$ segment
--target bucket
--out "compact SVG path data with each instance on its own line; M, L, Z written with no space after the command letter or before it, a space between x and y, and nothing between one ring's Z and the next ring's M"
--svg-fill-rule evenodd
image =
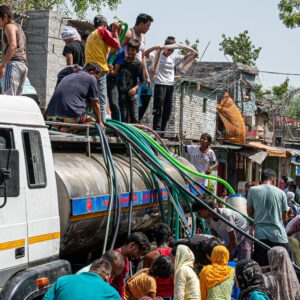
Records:
M232 206L237 210L247 215L247 200L245 196L241 194L234 194L236 195L231 195L227 197L226 202Z

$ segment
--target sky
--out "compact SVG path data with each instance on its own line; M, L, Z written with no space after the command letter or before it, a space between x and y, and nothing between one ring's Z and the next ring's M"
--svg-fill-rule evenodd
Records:
M167 35L174 35L177 40L182 42L187 38L191 41L200 40L200 57L209 41L210 43L202 61L227 61L223 54L219 49L219 43L221 42L223 33L227 36L233 37L247 29L254 45L262 48L257 64L258 68L263 71L271 71L287 73L300 73L300 28L294 29L287 29L279 19L277 7L279 0L208 0L141 0L123 0L122 4L114 11L104 8L102 14L106 16L109 22L113 22L113 17L117 16L132 27L138 14L143 12L149 14L155 19L146 37L146 48L155 45L162 45ZM265 88L279 84L284 81L287 76L260 73L259 79ZM291 86L300 87L300 76L289 76ZM93 20L95 12L88 11L87 19Z

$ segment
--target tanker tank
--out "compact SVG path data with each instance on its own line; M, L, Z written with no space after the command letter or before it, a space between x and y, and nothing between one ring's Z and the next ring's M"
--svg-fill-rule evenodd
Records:
M72 153L54 153L54 161L58 193L60 219L61 227L61 246L60 253L64 256L72 253L90 248L102 242L104 238L107 220L109 200L109 180L103 157L101 154L92 154L90 158L86 154ZM133 186L134 192L133 203L132 226L133 231L143 231L149 229L150 226L160 221L160 212L157 200L157 195L150 171L144 167L141 162L134 158L133 161ZM119 234L123 234L127 233L128 220L128 208L130 184L130 166L128 156L122 155L114 155L113 157L118 179L118 191L120 195L120 201L122 209ZM169 175L184 185L186 184L180 173L161 158L162 163ZM162 182L160 182L160 192L164 201L168 200L168 193ZM181 157L176 157L180 162L186 165L190 168L194 168L188 161Z

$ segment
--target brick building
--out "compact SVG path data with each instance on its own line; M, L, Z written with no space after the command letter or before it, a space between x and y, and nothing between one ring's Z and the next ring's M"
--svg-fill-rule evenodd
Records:
M225 92L227 92L232 96L243 115L254 119L256 109L255 98L252 87L254 84L256 76L259 71L255 68L251 68L240 64L223 62L196 62L185 75L177 71L177 78L173 102L173 111L167 129L169 133L166 135L171 137L179 134L182 139L194 140L198 140L201 133L206 132L210 133L215 140L219 121L217 116L216 107L217 103L220 102ZM152 110L153 102L151 102L143 120L146 125L152 126Z

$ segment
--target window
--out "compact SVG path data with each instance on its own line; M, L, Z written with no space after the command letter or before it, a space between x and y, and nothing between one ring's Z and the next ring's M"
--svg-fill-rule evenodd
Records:
M14 148L13 135L12 129L0 128L0 150L8 149L13 148Z
M23 141L25 158L27 170L27 175L28 183L29 187L33 188L44 187L46 186L46 176L45 169L43 152L41 138L39 131L23 131L22 133L23 137Z
M207 98L203 98L203 113L206 113L207 111L207 103L208 99Z

